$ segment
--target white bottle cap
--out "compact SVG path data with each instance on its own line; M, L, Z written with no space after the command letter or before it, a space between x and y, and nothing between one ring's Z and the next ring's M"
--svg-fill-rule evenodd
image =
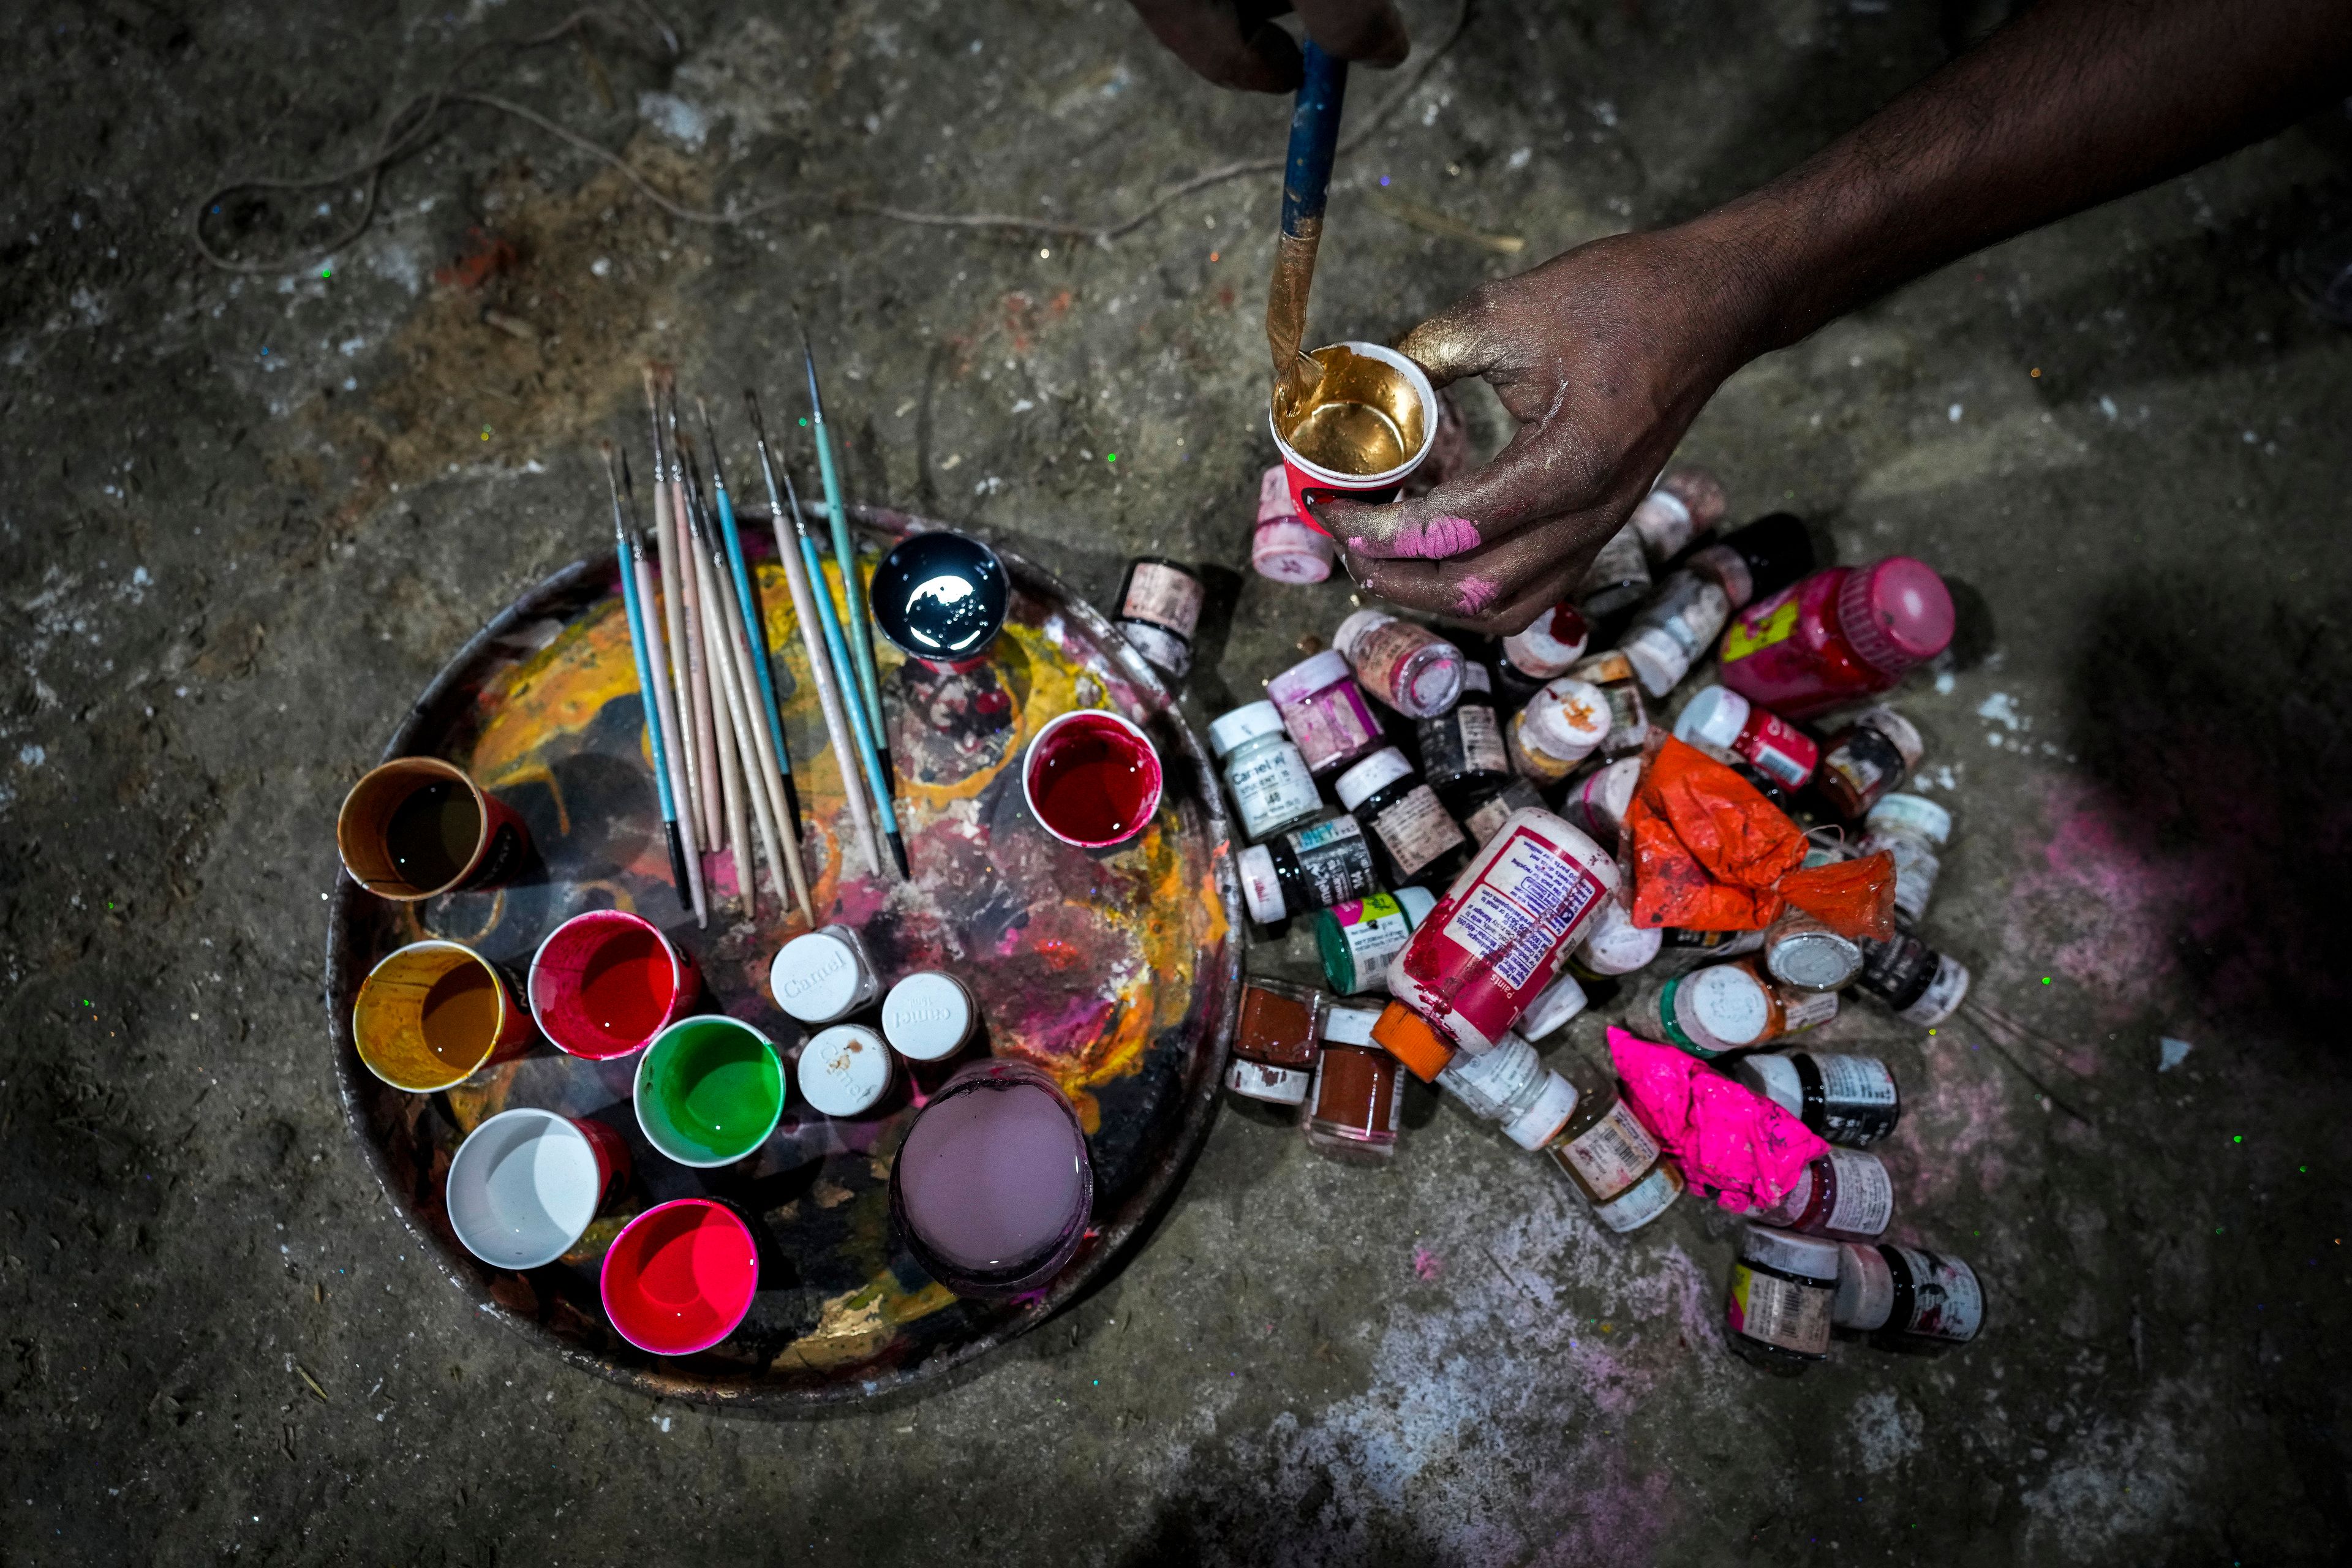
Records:
M1595 684L1572 677L1562 677L1547 684L1524 708L1521 718L1525 740L1561 763L1573 763L1592 752L1608 736L1612 722L1607 696Z
M893 1070L889 1050L877 1032L862 1025L835 1025L820 1031L802 1048L795 1074L802 1099L820 1112L833 1117L850 1117L863 1113L879 1101L890 1085Z
M1344 618L1334 631L1331 647L1353 666L1358 646L1362 638L1380 626L1398 618L1392 614L1376 608L1367 607L1356 610Z
M1212 720L1207 729L1213 752L1220 761L1251 740L1265 736L1283 734L1284 728L1279 712L1271 701L1262 700L1233 710Z
M1664 629L1650 626L1638 630L1621 644L1621 650L1631 663L1643 688L1653 698L1664 698L1688 672L1691 656Z
M1801 1116L1803 1099L1801 1082L1792 1061L1787 1056L1765 1055L1744 1058L1732 1069L1735 1079L1793 1116Z
M1267 1102L1295 1106L1304 1103L1312 1081L1312 1074L1306 1070L1269 1065L1236 1058L1231 1061L1226 1077L1226 1087L1236 1094Z
M1343 807L1350 812L1391 784L1412 773L1413 769L1400 749L1391 746L1382 748L1344 772L1335 782L1334 789Z
M1721 964L1703 969L1683 980L1678 989L1677 1010L1696 1025L1703 1036L1719 1048L1738 1048L1756 1044L1764 1037L1769 1024L1769 997L1762 983L1746 970L1732 964Z
M1532 1152L1545 1147L1572 1116L1578 1099L1578 1090L1559 1073L1547 1070L1545 1088L1526 1111L1503 1126L1504 1134L1522 1149Z
M1771 1229L1750 1225L1742 1238L1740 1255L1741 1260L1780 1269L1825 1285L1833 1285L1838 1277L1841 1247L1839 1243L1802 1234Z
M1535 997L1514 1027L1524 1037L1532 1040L1550 1035L1585 1009L1589 999L1575 975L1563 972Z
M1287 917L1286 904L1282 893L1278 874L1269 848L1262 845L1243 849L1234 859L1249 916L1260 924L1274 924Z
M1884 1256L1875 1246L1841 1245L1837 1287L1831 1310L1833 1325L1867 1331L1883 1328L1892 1314L1894 1297L1892 1272Z
M1322 1031L1322 1038L1330 1045L1371 1046L1375 1044L1371 1031L1383 1011L1380 1008L1333 1005L1326 1013Z
M1406 886L1396 890L1392 895L1404 912L1409 929L1418 928L1436 903L1435 895L1426 889L1416 886Z
M1591 931L1580 949L1580 961L1593 973L1603 975L1627 974L1644 967L1657 957L1664 942L1663 929L1637 926L1622 905L1613 898L1605 901L1593 917Z
M1345 658L1334 649L1325 649L1277 674L1267 682L1268 698L1279 706L1291 705L1352 676Z
M1686 703L1675 721L1674 735L1685 742L1701 740L1719 747L1729 749L1746 725L1752 707L1748 698L1718 684L1702 688Z
M830 926L795 937L779 951L771 965L771 986L778 1006L803 1023L825 1024L839 1018L855 1007L867 974L863 953L846 929Z
M1866 815L1865 825L1873 831L1906 830L1927 839L1935 847L1941 848L1948 844L1953 825L1950 812L1937 802L1915 794L1895 793L1885 796Z
M909 1060L936 1061L950 1056L969 1039L976 1020L976 1008L969 990L955 977L935 970L908 973L893 986L882 1005L882 1027L892 1047Z

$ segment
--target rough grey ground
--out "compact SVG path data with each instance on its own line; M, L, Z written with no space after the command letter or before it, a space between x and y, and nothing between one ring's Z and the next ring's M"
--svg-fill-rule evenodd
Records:
M789 389L790 306L816 324L856 494L992 530L1102 599L1139 548L1238 568L1265 439L1258 319L1276 193L1263 177L1202 193L1109 248L905 226L842 212L836 192L950 210L1117 215L1171 176L1279 146L1284 106L1218 96L1181 76L1118 4L694 5L675 68L606 33L528 56L499 89L635 157L688 199L791 193L790 206L736 228L671 225L537 132L472 110L386 181L383 217L333 263L233 279L192 256L181 216L218 174L333 165L475 39L551 26L557 6L45 4L16 8L7 28L0 523L0 879L7 1027L0 1053L0 1560L466 1563L595 1560L1549 1563L2273 1563L2330 1560L2347 1537L2344 892L2350 341L2311 321L2273 279L2277 257L2346 210L2352 123L2336 114L2194 175L1955 267L1739 376L1690 437L1748 515L1784 503L1822 520L1848 556L1907 548L1946 567L1982 612L1949 681L1911 692L1962 826L1931 928L1978 968L1981 996L2046 1038L2001 1055L1978 1025L1889 1047L1915 1101L1894 1151L1903 1232L1965 1251L1990 1279L1995 1323L1970 1352L1927 1363L1853 1350L1793 1384L1727 1358L1715 1326L1730 1226L1690 1205L1629 1245L1601 1237L1562 1184L1452 1111L1423 1102L1392 1172L1341 1171L1245 1114L1222 1117L1173 1214L1107 1289L966 1378L883 1411L767 1424L652 1403L559 1368L465 1311L388 1213L338 1116L317 997L333 805L441 660L522 586L607 540L585 442L633 430L635 364L668 355L690 387ZM1317 316L1328 331L1386 336L1512 262L1375 210L1375 185L1542 257L1588 237L1694 213L1782 167L1934 66L1966 16L1814 0L1487 5L1411 102L1341 171ZM1241 574L1194 693L1213 712L1338 616L1346 593L1280 591ZM482 325L484 297L436 284L477 226L521 248L488 300L540 329L535 345ZM2159 1077L2159 1035L2195 1047Z

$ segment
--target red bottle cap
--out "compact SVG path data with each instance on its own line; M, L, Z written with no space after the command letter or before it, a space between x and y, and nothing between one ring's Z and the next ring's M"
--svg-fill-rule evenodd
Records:
M1837 596L1841 632L1860 659L1882 674L1895 676L1943 652L1954 633L1955 611L1948 593L1938 574L1925 563L1910 557L1896 556L1849 571Z

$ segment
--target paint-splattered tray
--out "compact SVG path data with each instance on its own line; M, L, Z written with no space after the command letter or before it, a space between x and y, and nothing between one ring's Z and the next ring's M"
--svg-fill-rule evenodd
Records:
M383 902L339 875L329 931L327 1007L346 1116L408 1225L430 1241L451 1281L482 1310L576 1363L656 1394L782 1408L865 1397L940 1373L1034 1326L1087 1287L1173 1194L1213 1115L1236 997L1241 955L1225 822L1209 759L1152 674L1101 617L1046 573L1007 554L1015 592L1005 631L982 671L941 678L879 648L914 881L878 880L844 856L844 800L767 529L748 523L801 797L819 913L860 926L885 981L915 967L948 968L979 996L990 1034L980 1048L1038 1062L1066 1086L1086 1120L1097 1184L1093 1230L1075 1262L1034 1300L998 1305L957 1299L926 1277L891 1231L887 1175L912 1113L903 1089L886 1114L837 1123L794 1103L752 1160L710 1173L674 1165L646 1146L627 1099L635 1059L589 1064L544 1045L443 1095L402 1094L372 1077L355 1057L349 1021L357 984L385 952L428 933L467 942L520 973L544 933L578 910L609 904L647 914L697 955L710 1005L760 1026L790 1052L803 1036L767 993L768 959L801 921L786 921L763 881L761 921L697 930L671 890L615 570L605 559L567 567L508 609L455 658L397 730L385 755L431 753L457 762L526 817L538 856L520 882L406 907ZM480 1119L518 1105L600 1119L630 1142L635 1168L623 1197L561 1261L522 1275L489 1269L456 1245L442 1204L450 1156ZM730 1199L754 1223L763 1256L761 1289L742 1328L710 1352L670 1362L637 1352L610 1330L598 1305L596 1269L622 1220L653 1203L702 1192ZM1096 858L1051 839L1025 812L1016 763L1037 726L1073 707L1111 706L1147 727L1167 764L1166 802L1130 847ZM866 571L894 537L931 524L861 508ZM732 889L731 864L709 858L713 882Z

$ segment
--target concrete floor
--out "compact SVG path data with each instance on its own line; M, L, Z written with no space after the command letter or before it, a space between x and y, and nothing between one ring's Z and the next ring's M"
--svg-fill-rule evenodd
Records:
M1421 1100L1392 1172L1341 1170L1247 1114L1223 1115L1168 1220L1105 1289L962 1379L888 1408L799 1423L720 1418L572 1374L463 1310L389 1214L339 1117L317 999L334 805L442 659L521 587L608 540L586 443L634 431L635 364L667 355L688 387L790 389L791 306L826 346L853 495L974 524L1048 563L1099 603L1139 549L1239 569L1193 696L1213 713L1341 614L1346 590L1278 590L1241 570L1264 434L1261 307L1276 189L1265 176L1217 186L1108 247L908 226L846 212L835 193L947 210L1111 217L1176 175L1279 147L1286 109L1192 83L1114 2L766 7L697 0L675 68L607 32L526 56L494 89L620 147L688 200L790 198L740 226L673 225L539 132L471 110L386 179L377 224L331 261L235 278L192 254L183 215L218 175L334 165L476 39L552 25L558 6L45 4L8 23L0 435L0 889L8 1031L0 1046L0 1561L480 1563L548 1560L1179 1563L2289 1563L2340 1554L2348 1530L2345 887L2352 341L2314 323L2273 279L2278 256L2347 209L2352 121L2336 114L2196 174L1953 268L1738 377L1689 438L1748 516L1784 504L1822 521L1847 558L1906 549L1939 563L1983 612L1949 678L1906 692L1960 827L1929 928L1978 971L1979 995L2039 1035L2004 1058L1973 1024L1912 1040L1859 1005L1835 1037L1885 1047L1913 1096L1893 1151L1901 1231L1970 1256L1990 1281L1993 1325L1967 1353L1924 1363L1853 1350L1791 1384L1728 1358L1716 1326L1733 1226L1691 1203L1628 1244L1600 1235L1563 1184L1450 1109ZM1316 314L1329 335L1391 335L1475 282L1592 236L1696 212L1798 158L1941 59L1948 21L1927 5L1593 0L1556 7L1481 5L1460 43L1341 172ZM478 228L520 249L486 299L542 334L533 343L481 324L485 297L436 282ZM1528 246L1515 261L1381 211L1387 194ZM1412 0L1417 37L1442 31L1446 0ZM2158 1036L2195 1047L2159 1076Z

